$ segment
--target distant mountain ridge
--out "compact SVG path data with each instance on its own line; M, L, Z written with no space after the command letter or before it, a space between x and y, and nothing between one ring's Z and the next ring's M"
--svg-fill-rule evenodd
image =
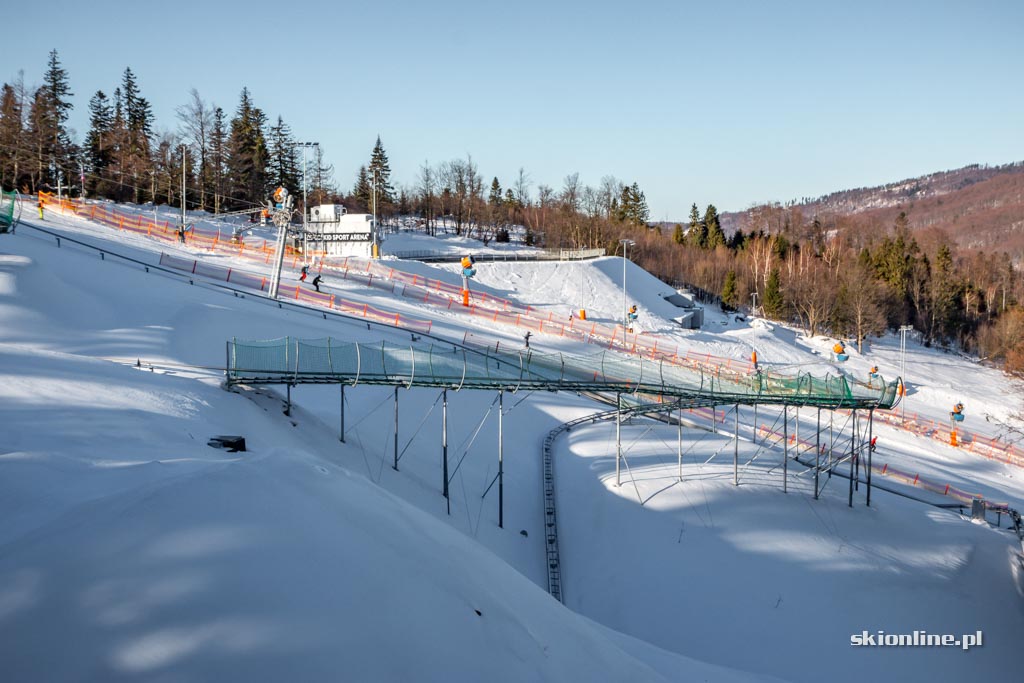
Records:
M890 228L900 212L906 212L912 231L943 231L961 247L1011 253L1018 262L1024 261L1024 160L997 166L976 164L872 187L838 191L821 197L784 204L787 211L799 211L806 223L816 218L827 224L856 222L865 230L884 230ZM720 217L723 228L728 235L740 228L749 231L748 211L723 212Z

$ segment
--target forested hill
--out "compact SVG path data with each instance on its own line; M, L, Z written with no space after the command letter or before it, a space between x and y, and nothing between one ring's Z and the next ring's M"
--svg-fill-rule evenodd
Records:
M973 165L874 187L840 191L815 199L806 199L786 207L784 213L799 212L804 220L818 219L825 225L844 223L844 218L853 219L865 229L891 227L900 213L906 213L911 231L943 230L958 246L993 251L1009 251L1018 262L1024 261L1024 161L998 166ZM739 227L747 231L759 228L755 224L765 213L754 210L722 213L723 228L729 233Z

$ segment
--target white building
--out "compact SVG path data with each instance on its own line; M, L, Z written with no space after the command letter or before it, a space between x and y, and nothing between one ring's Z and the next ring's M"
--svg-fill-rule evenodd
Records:
M372 248L374 241L374 229L372 214L348 214L344 206L333 204L311 207L308 219L308 230L307 239L310 250L324 250L328 256L344 256L373 257Z

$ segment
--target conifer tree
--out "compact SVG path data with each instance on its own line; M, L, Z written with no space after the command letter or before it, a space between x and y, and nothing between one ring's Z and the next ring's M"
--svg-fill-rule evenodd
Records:
M142 200L141 191L142 181L150 172L152 165L150 148L152 132L152 114L149 102L141 96L134 74L128 66L123 73L121 88L122 102L125 128L124 145L117 151L121 155L120 164L122 172L130 176L134 201L138 203Z
M673 242L677 244L685 244L685 234L683 228L681 224L676 224L673 233Z
M371 208L372 198L372 189L367 168L361 165L357 174L357 179L352 192L353 197L361 210L367 211Z
M10 85L5 83L0 92L0 187L6 190L14 189L19 186L19 175L22 170L21 165L23 154L21 150L22 140L24 133L22 119L22 105L15 89Z
M387 155L384 149L379 134L371 155L371 160L367 170L369 179L376 182L376 191L378 208L381 204L390 204L394 202L394 190L390 182L391 171Z
M57 50L49 52L48 68L44 76L44 84L35 92L30 109L26 145L32 148L32 172L33 184L37 187L42 184L56 187L56 172L65 173L75 152L66 128L66 124L72 105L69 98L74 94L70 91L67 72L60 64Z
M279 115L275 125L270 128L268 139L269 173L269 183L276 187L281 185L297 195L301 192L303 180L303 171L294 139L288 126ZM306 169L307 181L309 174L309 163L307 150Z
M209 161L211 182L214 199L214 212L219 214L221 207L225 190L227 147L227 133L224 113L222 107L215 107L213 111L212 124L210 139L210 157Z
M691 207L689 219L689 224L688 241L690 246L702 249L707 249L707 227L700 218L699 211L695 202Z
M713 204L709 204L705 212L704 221L704 225L707 233L706 244L706 248L713 250L726 244L726 239L723 231L721 227L717 209Z
M785 311L785 299L782 292L779 272L777 268L772 270L766 283L763 302L762 306L764 313L767 317L778 319L782 318Z
M264 201L270 188L267 178L267 149L264 129L266 121L266 115L252 103L248 89L243 87L235 117L231 120L227 146L227 156L226 163L230 197L238 207L258 205Z
M108 169L113 160L112 139L114 120L113 108L108 97L101 89L94 94L89 103L90 127L86 137L85 152L85 163L89 171L87 182L90 194L100 194L106 197L110 187L106 180Z
M727 273L721 294L722 308L726 311L736 310L737 296L738 296L736 271L730 269Z
M500 207L503 201L502 190L498 178L494 177L492 181L488 202L493 207Z

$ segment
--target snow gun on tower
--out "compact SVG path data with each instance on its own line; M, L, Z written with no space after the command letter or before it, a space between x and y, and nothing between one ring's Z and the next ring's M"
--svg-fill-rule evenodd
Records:
M462 288L463 306L469 306L469 280L476 275L475 262L472 256L466 255L461 260L463 285Z

